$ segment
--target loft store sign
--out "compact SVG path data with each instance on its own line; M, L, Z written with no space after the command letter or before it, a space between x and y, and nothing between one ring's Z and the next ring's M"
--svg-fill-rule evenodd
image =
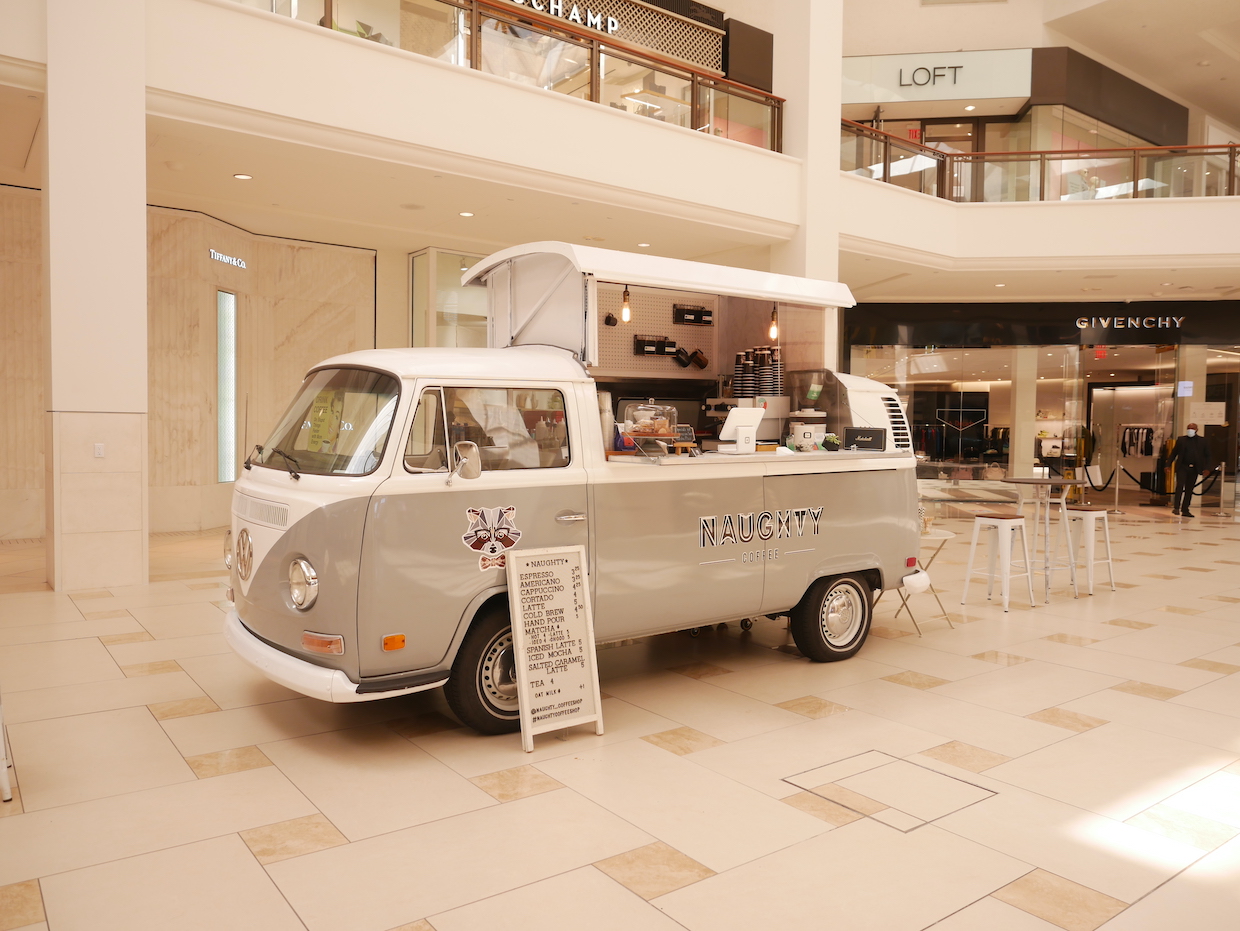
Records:
M1186 317L1160 316L1128 317L1114 316L1112 317L1078 317L1075 322L1078 329L1180 329Z
M604 16L587 8L583 13L579 5L574 3L566 7L565 0L511 0L515 5L528 6L535 11L544 12L576 24L601 31L611 35L617 32L620 22L612 16Z
M209 250L211 259L235 266L242 269L247 267L245 261L239 258L220 253L213 249Z
M937 85L942 79L946 84L947 72L951 72L949 82L953 85L957 84L958 72L964 68L963 64L950 66L919 67L911 70L908 81L905 80L904 68L899 69L898 87Z

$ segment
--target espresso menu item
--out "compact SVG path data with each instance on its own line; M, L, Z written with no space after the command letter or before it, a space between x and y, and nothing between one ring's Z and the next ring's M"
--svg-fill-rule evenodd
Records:
M585 576L585 552L583 546L533 550L511 550L506 557L524 750L533 751L533 735L595 721L597 734L603 733L592 622Z

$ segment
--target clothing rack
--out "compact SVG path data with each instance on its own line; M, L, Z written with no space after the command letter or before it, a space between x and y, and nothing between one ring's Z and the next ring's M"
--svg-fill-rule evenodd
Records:
M1121 423L1116 425L1115 452L1116 457L1115 490L1115 500L1111 513L1118 514L1122 513L1119 507L1119 495L1122 473L1130 474L1122 465L1123 460L1129 458L1128 450L1132 448L1150 451L1138 453L1136 457L1141 458L1154 457L1157 464L1156 455L1163 441L1163 425L1150 423ZM1134 442L1139 445L1133 447Z

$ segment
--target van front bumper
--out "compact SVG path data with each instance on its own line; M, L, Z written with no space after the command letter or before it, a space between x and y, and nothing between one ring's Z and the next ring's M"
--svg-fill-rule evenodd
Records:
M224 628L225 640L238 655L272 681L311 697L335 703L359 702L401 696L441 686L448 676L443 674L432 681L390 689L381 689L370 683L360 692L359 683L353 682L340 670L323 667L298 658L275 648L261 640L242 623L234 606L227 613Z

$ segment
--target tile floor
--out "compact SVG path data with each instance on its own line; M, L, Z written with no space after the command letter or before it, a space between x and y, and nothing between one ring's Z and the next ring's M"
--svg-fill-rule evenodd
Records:
M1058 587L1049 603L1000 610L974 585L968 606L959 606L969 521L939 521L956 534L931 570L956 627L950 630L929 594L912 599L925 636L885 597L876 608L875 634L853 661L814 665L796 655L782 621L659 637L601 650L606 735L584 728L538 738L535 753L522 754L517 736L481 737L456 725L438 693L352 706L329 706L267 682L230 653L219 633L225 602L217 533L153 537L152 583L123 589L53 595L40 585L37 543L0 545L0 685L16 780L15 800L0 807L0 931L243 929L322 931L470 931L498 926L541 931L831 929L866 931L1163 931L1236 931L1240 900L1240 526L1219 519L1173 520L1166 512L1135 508L1113 521L1120 589L1074 599Z

